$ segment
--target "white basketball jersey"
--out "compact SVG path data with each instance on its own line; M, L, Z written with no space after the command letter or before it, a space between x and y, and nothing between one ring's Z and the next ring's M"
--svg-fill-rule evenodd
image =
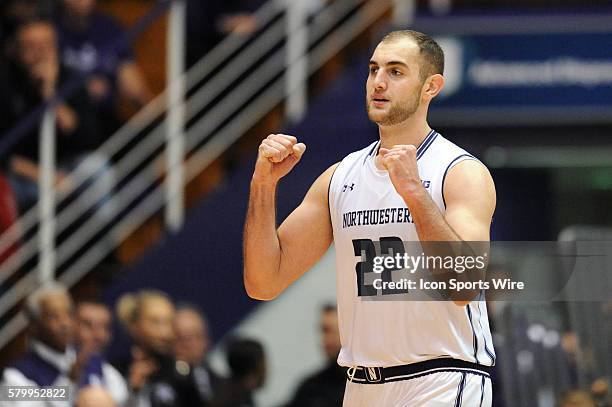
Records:
M345 157L334 172L329 186L329 205L333 230L337 269L337 295L340 333L342 347L337 361L343 366L376 366L383 367L413 363L443 357L450 357L491 366L495 360L485 303L477 300L462 308L451 301L366 301L358 295L356 265L368 254L357 251L354 241L360 239L378 241L383 237L396 237L404 241L418 241L418 235L406 204L393 187L387 172L376 168L375 161L379 145L378 141ZM442 188L447 171L461 161L476 158L432 130L417 150L417 162L420 178L443 215L445 206Z

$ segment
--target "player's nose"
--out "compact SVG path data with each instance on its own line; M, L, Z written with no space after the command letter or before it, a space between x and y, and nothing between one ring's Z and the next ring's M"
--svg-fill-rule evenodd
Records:
M386 89L387 86L386 79L383 74L379 72L375 77L374 80L374 87L377 91Z

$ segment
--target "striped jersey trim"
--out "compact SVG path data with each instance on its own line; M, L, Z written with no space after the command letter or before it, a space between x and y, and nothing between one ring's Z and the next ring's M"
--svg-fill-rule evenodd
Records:
M458 391L455 402L454 406L457 407L461 407L463 391L464 391L466 379L466 373L463 373L459 384Z
M423 155L435 140L439 134L434 130L432 129L417 149L416 154L417 161ZM365 164L366 160L371 157L377 155L380 147L381 142L379 140L370 150L364 159L363 163Z
M430 132L418 148L416 154L416 159L419 160L431 145L438 135L438 133L433 130L430 131Z
M491 360L491 364L494 365L496 360L494 353L488 348L486 335L483 328L481 320L482 318L482 312L480 308L480 298L477 304L477 305L479 313L478 322L480 326L480 329L483 335L484 347L485 351ZM482 296L482 290L479 296L480 297Z
M483 399L484 401L485 383L485 378L483 375L481 382L481 395L479 407L482 407Z
M479 364L478 355L477 357L478 351L478 339L474 326L473 322L471 309L470 304L467 304L466 308L471 328L473 336L474 357L477 364L478 362Z

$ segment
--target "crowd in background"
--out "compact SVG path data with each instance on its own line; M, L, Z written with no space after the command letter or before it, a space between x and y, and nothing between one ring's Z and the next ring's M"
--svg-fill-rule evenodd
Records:
M207 359L211 344L206 317L198 307L190 304L176 304L162 291L144 290L122 296L115 306L115 313L108 305L96 300L80 300L75 305L67 289L57 283L50 283L41 287L27 299L26 310L30 320L27 353L2 371L2 384L14 386L69 386L75 406L152 406L203 406L222 407L255 406L254 393L264 386L266 377L266 357L264 347L255 339L234 337L226 339L224 346L229 375L223 378L211 368ZM322 370L308 377L299 385L288 407L311 406L341 406L346 378L346 371L336 364L340 344L336 309L332 306L325 306L321 311L320 327L322 349L326 357L326 363ZM125 359L109 361L105 353L113 335L112 328L115 314L132 341ZM49 405L71 405L66 402L62 403L49 402Z
M96 152L97 148L115 132L126 119L120 112L120 102L126 102L138 109L147 104L153 96L131 49L125 29L111 16L100 11L96 0L5 0L0 5L0 110L0 134L4 135L20 123L39 107L59 96L59 100L54 109L56 121L56 183L59 189L71 187L69 174L77 169L88 182L81 189L95 182L97 186L93 191L99 197L98 209L113 192L110 158ZM191 65L211 49L229 33L247 34L257 30L257 21L252 12L263 2L256 0L203 1L189 0L187 4L187 64ZM2 170L6 175L20 213L24 212L38 201L39 155L39 126L33 126L29 132L17 140L2 156ZM65 89L70 84L82 84L72 91Z
M211 367L208 357L212 342L206 316L196 305L176 302L162 291L146 290L125 294L112 306L95 299L84 299L74 302L66 288L55 282L42 286L27 298L25 307L29 321L27 353L4 369L1 384L15 386L69 386L74 404L49 402L49 406L133 406L144 407L185 406L216 407L257 406L254 394L266 384L267 368L265 348L257 339L230 336L221 341L229 374L223 377ZM326 305L320 310L319 323L321 352L325 357L324 365L295 385L292 397L284 405L288 407L329 407L342 405L347 370L337 364L340 342L337 311L333 305ZM603 377L594 381L590 389L569 391L557 395L557 406L562 407L610 407L608 383ZM107 350L113 337L113 321L116 317L123 334L131 338L128 346L109 360ZM561 359L567 359L570 364L580 350L574 334L567 332L558 348ZM494 406L506 405L502 396L504 390L498 372L493 376L497 395ZM498 340L497 353L501 360L497 368L508 369L508 359L504 360L504 341ZM516 372L537 385L538 379L524 372ZM564 370L570 375L579 367L566 366Z
M568 311L562 303L541 304L537 307L541 314L536 316L532 305L490 300L487 305L491 330L495 349L496 360L492 377L494 391L493 396L493 406L509 406L531 404L561 407L612 407L612 394L608 377L597 374L597 365L604 366L608 363L603 355L599 355L590 342L594 339L579 334L566 319ZM601 320L604 325L609 321L609 317ZM513 400L515 405L507 401Z
M74 390L74 404L80 406L245 406L254 405L253 392L265 384L266 366L263 346L255 340L236 338L227 341L226 352L230 375L222 378L207 365L206 357L210 343L205 316L194 305L176 304L162 292L146 291L124 296L116 305L116 311L96 299L74 302L65 287L53 283L36 291L27 301L26 308L30 323L27 353L2 371L2 383L11 385L68 386ZM126 29L113 17L100 11L96 0L7 0L0 3L0 95L0 137L4 136L46 103L57 100L53 108L56 124L56 188L70 190L72 173L79 171L88 182L75 191L74 195L95 183L96 189L89 191L98 197L98 204L87 215L104 216L103 206L113 192L112 160L97 150L126 119L120 114L119 104L126 100L136 108L145 106L153 97L126 37ZM211 1L187 0L187 66L192 65L230 33L245 35L259 29L254 13L264 0L235 0ZM8 182L19 213L24 213L39 201L39 127L37 123L2 154L2 173ZM337 318L332 308L322 311L322 329L328 363L323 371L304 381L290 406L312 405L310 398L318 405L338 405L343 396L345 373L335 362L339 348ZM112 336L112 321L116 317L129 335L133 344L125 360L106 360L106 350ZM327 389L322 394L314 388L321 384ZM75 84L77 89L66 89Z
M75 404L81 406L172 406L254 406L253 392L265 385L266 368L264 348L253 339L235 339L227 342L226 353L230 377L221 377L210 368L206 356L211 344L205 317L196 306L175 303L162 292L146 291L126 296L113 308L96 300L73 303L67 291L58 285L37 290L26 303L31 322L28 353L2 372L4 384L70 385L75 390ZM95 150L126 120L119 112L120 100L126 100L137 108L144 106L153 97L129 44L124 42L125 30L115 19L99 11L95 0L5 0L0 5L0 135L4 135L45 102L54 98L65 85L83 77L85 84L55 106L57 138L57 164L56 181L59 188L71 186L69 174L77 168L96 183L100 207L113 191L111 160ZM263 1L188 0L188 23L187 64L192 65L231 32L248 34L256 30L258 22L252 13ZM327 364L298 386L288 406L337 406L341 404L346 372L335 363L339 346L337 316L333 307L326 307L321 314L322 341ZM0 171L5 174L20 212L24 212L38 201L39 154L38 141L39 127L35 127L2 155ZM608 381L596 379L590 389L572 390L558 397L560 407L607 407L610 391ZM105 350L112 336L112 320L117 317L133 342L126 360L106 361ZM564 334L559 350L571 363L580 348L572 332ZM503 342L495 342L501 351Z

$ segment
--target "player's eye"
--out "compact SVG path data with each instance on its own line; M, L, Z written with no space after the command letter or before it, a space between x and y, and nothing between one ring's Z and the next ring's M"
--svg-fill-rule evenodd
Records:
M374 74L378 71L378 67L376 66L373 66L369 67L369 72L370 74Z
M402 75L402 72L396 69L393 69L391 72L393 76L398 76Z

